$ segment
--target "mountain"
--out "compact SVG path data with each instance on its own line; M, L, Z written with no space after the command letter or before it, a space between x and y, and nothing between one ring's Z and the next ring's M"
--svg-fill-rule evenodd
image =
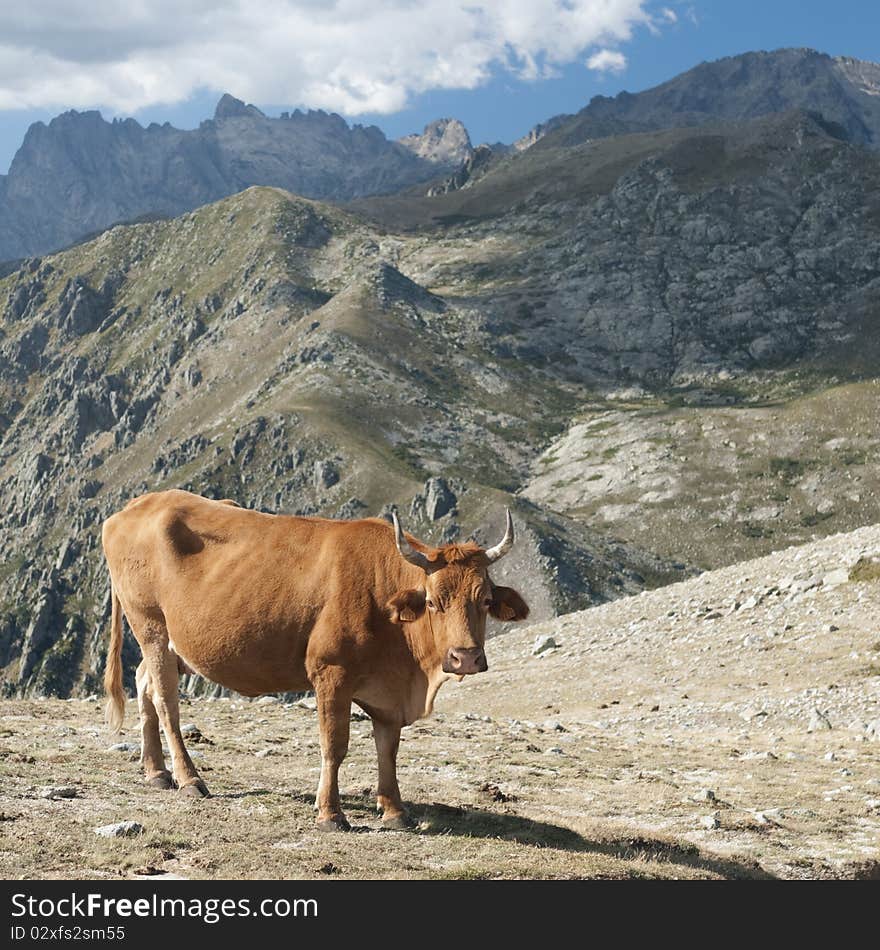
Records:
M523 151L467 188L434 198L407 196L365 199L346 210L257 187L175 219L120 227L56 256L31 260L0 283L0 382L5 410L0 422L0 485L3 491L0 661L9 690L60 693L95 681L105 646L106 577L97 545L100 519L140 491L179 484L267 509L353 517L399 505L413 531L435 538L497 532L503 504L514 505L523 540L504 566L533 602L537 619L680 577L686 564L700 568L879 519L876 379L880 156L842 141L804 112L745 123L619 137L581 146Z
M429 196L471 186L489 167L498 164L510 151L521 152L542 142L542 147L569 146L617 135L710 124L720 120L741 121L794 110L811 111L838 129L836 134L858 144L880 147L880 64L843 57L834 58L809 49L784 49L771 52L752 52L700 65L663 84L637 94L623 92L614 98L598 96L576 115L556 115L534 126L510 146L481 146L443 181L430 185Z
M854 143L876 146L880 141L880 65L801 49L746 54L703 64L655 88L637 94L623 93L613 98L597 97L576 116L556 116L540 124L511 146L472 148L466 128L456 119L444 118L431 123L421 132L391 143L377 127L349 126L341 117L318 111L285 113L274 119L228 94L220 98L213 117L191 132L153 123L145 129L133 119L105 121L98 112L67 112L48 123L35 123L29 130L6 176L0 176L0 262L56 250L115 224L150 216L174 216L254 185L276 186L314 199L340 201L422 187L434 195L471 185L511 151L578 144L607 136L699 125L720 120L740 121L795 109L816 112Z
M750 52L699 65L661 85L637 94L623 92L614 97L597 96L574 117L557 116L532 131L522 144L542 140L545 146L571 145L611 135L697 125L724 120L745 120L796 109L816 112L842 128L849 141L875 148L880 147L880 64L843 57L834 57L809 49L782 49L770 52Z
M0 281L0 665L5 690L36 695L93 689L102 664L109 601L98 539L100 520L140 491L176 485L270 510L354 517L399 507L409 528L428 539L495 536L510 504L522 535L500 576L524 590L539 620L800 542L880 521L880 377L880 153L852 142L844 127L811 111L791 110L755 118L610 136L572 145L553 143L560 127L527 150L500 155L464 186L428 197L414 192L359 198L342 207L271 188L252 188L177 217L114 228L61 254L27 260ZM249 113L219 121L263 121Z
M400 258L416 248L338 209L273 189L254 188L173 220L114 228L95 240L48 258L31 260L0 284L0 395L0 483L5 501L0 517L0 661L7 690L61 693L95 683L105 652L106 574L100 555L100 521L136 493L176 484L269 510L356 518L380 513L396 503L409 529L434 540L464 537L474 531L486 542L501 530L505 503L515 508L521 539L498 577L518 575L538 618L682 576L684 567L598 536L582 524L511 495L572 397L563 385L546 380L540 366L518 365L494 351L492 335L472 306L420 285L400 269Z
M479 304L497 350L513 361L543 366L548 377L577 387L579 403L518 487L521 495L645 550L710 568L821 534L877 521L875 464L880 448L873 419L878 411L877 359L880 354L880 155L839 139L839 131L808 113L793 112L742 122L613 137L569 147L536 146L499 165L471 187L436 198L399 197L358 201L354 207L384 226L417 235L427 219L440 231L460 228L474 243L458 257L425 251L407 271L415 280Z
M421 158L443 165L460 165L470 157L473 150L467 130L458 119L442 118L426 125L422 133L407 135L396 141Z
M307 197L344 200L359 196L394 191L431 179L458 162L455 149L464 149L468 134L459 123L448 121L433 148L424 144L425 158L416 150L387 140L377 127L349 126L341 117L320 111L282 113L280 118L268 118L260 110L227 94L219 100L214 117L190 132L155 123L145 128L132 119L105 121L98 112L67 112L46 123L32 124L6 176L0 176L0 260L14 259L58 249L114 224L147 215L173 216L257 184L281 187Z

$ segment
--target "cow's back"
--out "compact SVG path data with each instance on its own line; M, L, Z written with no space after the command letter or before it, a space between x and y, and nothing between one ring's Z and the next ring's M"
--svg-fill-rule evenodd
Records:
M309 636L322 608L335 567L332 539L334 523L316 519L272 515L241 508L232 503L212 501L186 492L175 490L140 496L104 523L103 542L113 584L136 635L138 622L148 626L158 618L166 627L176 651L193 668L212 680L246 694L308 688L303 665Z
M113 580L131 600L145 607L159 606L181 586L210 584L212 575L222 575L251 551L255 554L271 516L239 508L228 501L216 502L179 489L141 495L105 521L102 533L102 542Z

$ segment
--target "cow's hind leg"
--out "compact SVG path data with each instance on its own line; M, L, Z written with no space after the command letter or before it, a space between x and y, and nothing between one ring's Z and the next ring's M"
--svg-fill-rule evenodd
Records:
M314 682L316 695L322 758L321 773L316 799L318 828L324 831L349 831L350 826L342 811L338 785L338 770L348 751L352 693L346 689L342 672L325 669Z
M146 783L152 787L169 790L172 786L172 775L166 768L161 743L158 715L152 697L152 686L147 663L143 659L136 670L136 680L142 739L141 752L141 761L144 771Z
M197 797L207 797L209 792L190 759L180 730L178 693L179 685L178 658L169 647L167 630L164 635L149 639L142 647L152 686L152 699L171 752L174 779L179 789L185 794Z
M373 730L378 762L377 806L382 813L382 823L384 828L400 830L412 827L413 823L406 813L401 798L397 780L396 761L400 738L400 726L373 718Z

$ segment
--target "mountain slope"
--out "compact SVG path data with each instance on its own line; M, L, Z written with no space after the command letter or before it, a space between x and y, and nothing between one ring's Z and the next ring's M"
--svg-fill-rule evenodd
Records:
M419 280L449 295L468 295L492 282L483 302L499 349L586 389L577 411L533 465L521 494L614 536L701 567L712 567L833 530L846 530L877 519L879 445L872 420L880 409L876 372L880 327L880 164L875 154L843 142L816 117L797 111L747 122L615 137L577 146L528 150L469 188L436 200L384 199L357 203L364 212L418 234L425 245L400 265ZM457 247L445 236L441 254L428 236L447 232L451 221L470 236Z
M116 223L146 216L172 216L256 184L280 187L315 199L343 201L366 195L392 193L438 180L430 189L433 194L469 186L492 165L502 160L508 149L483 147L476 153L461 122L447 118L429 124L424 131L390 143L376 127L348 126L339 116L298 111L273 119L227 94L219 102L213 118L191 132L153 123L146 130L133 120L105 122L97 112L70 112L30 128L7 176L0 176L0 262L57 249ZM575 117L556 116L541 124L513 145L514 152L538 143L539 150L577 144L609 136L726 121L740 121L795 109L814 112L852 143L875 146L880 140L880 65L797 49L752 53L703 64L655 88L635 95L623 93L613 99L597 97Z
M626 382L663 387L689 385L723 371L747 373L831 354L836 368L865 369L863 335L876 340L875 314L880 266L880 157L839 140L818 119L797 111L743 123L614 137L572 147L529 149L492 170L474 186L437 198L392 197L359 201L351 206L380 224L422 236L402 258L407 273L426 286L443 288L443 294L467 296L491 279L492 293L484 298L493 335L512 357L541 361L552 376L608 390ZM443 254L437 254L431 239L454 232L463 236L457 243L444 236Z
M405 276L387 260L386 238L344 212L275 190L255 188L172 221L113 228L98 239L46 260L34 260L0 285L0 300L5 298L0 383L5 410L0 422L0 482L6 502L0 518L3 570L0 574L0 658L7 689L61 693L98 675L105 647L106 577L98 546L101 519L143 490L179 485L269 510L360 517L400 505L409 528L437 540L476 531L485 540L501 529L504 502L517 509L521 541L498 576L517 576L538 617L680 576L682 568L600 538L584 527L538 506L512 501L507 492L523 478L547 431L558 431L554 413L570 397L527 366L499 368L474 312L438 297ZM521 403L508 405L514 387Z
M155 123L144 129L134 119L106 122L98 112L67 112L48 123L32 124L6 176L0 178L0 261L54 250L111 225L147 214L173 216L257 184L281 187L309 197L347 199L360 195L389 192L430 179L457 160L442 150L432 152L430 160L401 145L387 140L377 127L348 126L342 118L319 111L284 113L276 120L227 94L219 101L214 117L190 132Z
M170 221L119 227L51 259L31 260L0 282L0 438L0 484L3 492L0 660L8 691L61 692L94 682L105 645L106 578L96 546L99 519L141 490L176 485L266 508L351 517L400 506L413 530L432 539L497 532L504 504L513 503L523 541L503 564L502 576L525 590L539 619L808 538L879 520L876 368L880 280L880 155L842 140L824 120L796 111L741 123L622 136L570 147L531 149L506 158L469 187L431 198L406 195L360 200L345 210L259 187Z
M770 52L750 52L699 65L654 88L635 94L624 92L613 98L597 96L575 116L553 118L526 138L539 141L542 148L578 144L588 140L627 133L706 124L722 120L741 121L795 109L813 111L841 127L850 142L880 148L880 64L829 55L808 49L782 49Z

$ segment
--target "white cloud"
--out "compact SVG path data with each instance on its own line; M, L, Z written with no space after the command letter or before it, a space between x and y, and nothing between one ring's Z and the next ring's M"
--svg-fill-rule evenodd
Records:
M602 49L590 57L586 62L587 68L599 72L619 73L625 70L627 63L626 57L618 51L607 49Z
M198 89L222 90L254 102L309 106L349 113L399 111L414 94L433 89L473 88L486 81L494 70L504 69L520 78L537 80L556 74L561 66L579 60L589 48L602 47L589 61L594 69L618 71L626 64L624 55L603 47L627 42L636 28L652 24L648 0L336 0L144 0L123 4L115 0L31 0L31 4L4 4L0 12L0 110L22 108L103 107L115 112L132 112L151 105L183 101Z
M663 7L660 11L661 16L669 23L674 24L678 22L678 16L675 11L668 7Z

